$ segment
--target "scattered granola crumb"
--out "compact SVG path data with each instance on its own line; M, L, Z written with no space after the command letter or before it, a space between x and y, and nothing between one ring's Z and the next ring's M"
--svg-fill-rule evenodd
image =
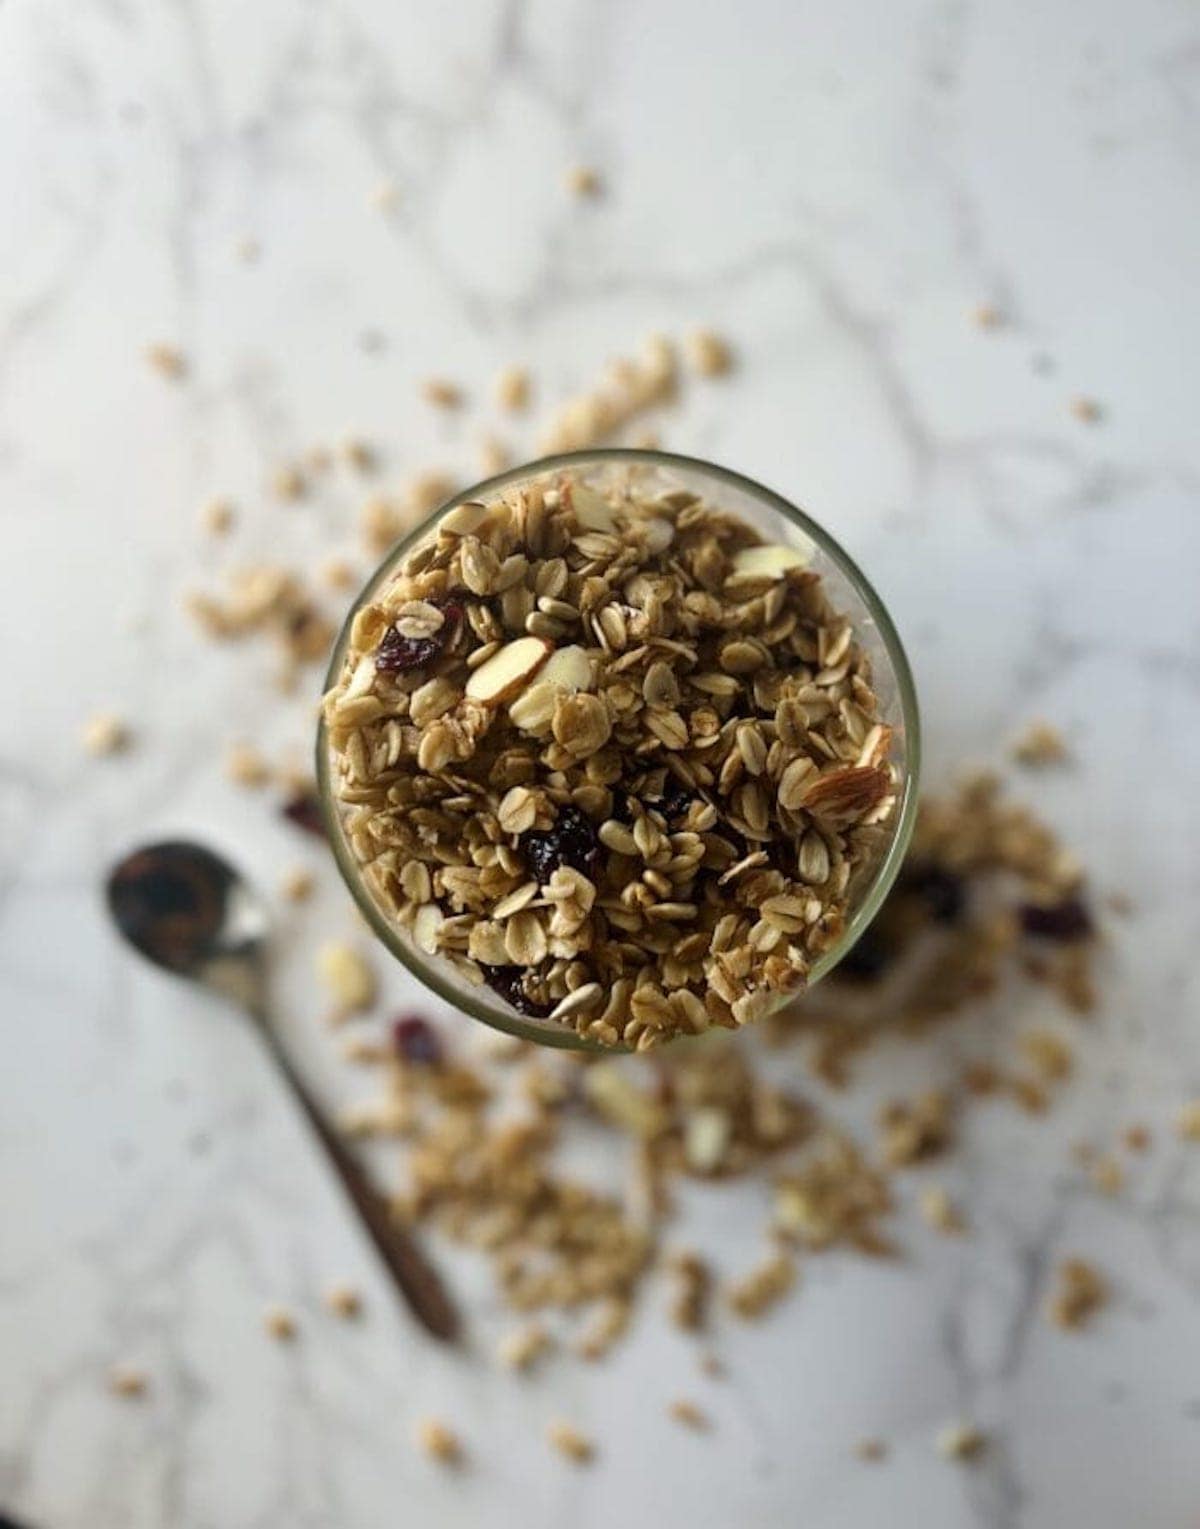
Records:
M322 565L320 575L324 583L331 589L338 592L354 591L360 580L353 567L347 560L340 558L331 558Z
M1083 423L1093 424L1099 422L1103 416L1103 409L1097 400L1086 396L1076 396L1070 401L1069 408L1074 418Z
M630 1302L623 1296L610 1296L599 1305L576 1343L576 1352L580 1358L592 1362L603 1358L628 1328L631 1312Z
M675 1325L686 1331L700 1331L706 1326L712 1286L712 1275L708 1265L699 1255L691 1251L682 1251L671 1256L668 1266L675 1284L669 1309L671 1319Z
M458 385L444 378L432 377L424 380L421 384L421 393L425 401L436 407L444 409L456 409L463 404L463 393Z
M372 446L362 439L352 437L345 440L341 446L341 454L344 461L357 472L368 475L378 467L377 453Z
M720 1379L724 1377L726 1372L724 1364L716 1354L709 1351L701 1355L698 1362L701 1372L712 1379Z
M979 1456L987 1445L986 1435L976 1426L966 1422L957 1421L948 1423L939 1431L936 1441L937 1450L944 1458L956 1460L971 1460Z
M980 303L972 311L972 318L977 327L986 330L996 329L1004 322L1004 317L1000 309L990 303Z
M312 872L305 867L295 867L285 873L280 882L280 891L285 900L295 903L301 903L310 899L316 886L316 879Z
M504 471L511 464L512 454L507 445L496 436L489 434L482 437L479 443L479 455L480 469L484 476L490 477Z
M380 1041L361 1035L350 1035L343 1040L340 1050L343 1059L351 1063L361 1065L378 1065L387 1061L393 1053L391 1047Z
M697 1431L706 1431L712 1427L709 1417L696 1403L684 1398L672 1400L667 1409L669 1417L682 1425Z
M434 1418L424 1418L418 1423L416 1434L417 1445L427 1455L445 1465L458 1465L463 1457L463 1449L459 1437L441 1420Z
M304 454L304 464L312 472L319 475L326 473L332 468L334 459L332 451L327 446L319 444L310 447Z
M877 1437L866 1437L856 1442L853 1448L853 1452L857 1458L865 1462L875 1463L884 1460L888 1453L888 1445L886 1441Z
M94 757L103 757L123 752L130 746L131 734L127 724L113 713L99 713L92 716L84 726L81 737L85 752Z
M127 1398L138 1398L144 1396L148 1388L148 1377L142 1369L126 1364L118 1364L109 1371L109 1387L113 1394Z
M235 518L233 505L227 498L219 497L206 502L201 512L201 525L207 534L217 537L225 536L232 528Z
M264 1323L267 1333L276 1340L285 1342L293 1340L299 1329L294 1316L288 1308L280 1304L273 1304L267 1308L264 1318Z
M328 942L319 949L316 960L318 974L336 1003L335 1020L340 1020L370 1008L376 998L377 984L374 972L362 954L354 947L341 942Z
M577 1463L588 1463L593 1459L595 1452L594 1444L589 1438L570 1424L561 1420L557 1420L548 1425L547 1438L552 1447L565 1456Z
M538 1323L532 1323L504 1335L497 1350L500 1362L508 1368L524 1372L531 1368L535 1362L553 1346L551 1337L547 1330Z
M1066 742L1060 731L1051 724L1042 720L1034 720L1013 745L1013 755L1020 763L1033 767L1043 767L1065 762L1068 757Z
M261 245L259 240L251 236L247 236L238 240L234 248L234 252L237 258L245 264L255 264L261 256Z
M1176 1126L1178 1135L1184 1140L1196 1142L1200 1142L1200 1098L1186 1103L1177 1115Z
M601 179L598 172L592 167L581 164L569 168L565 178L566 189L572 194L578 197L593 197L598 195L601 189Z
M346 1319L354 1319L361 1315L363 1304L361 1294L353 1287L344 1283L338 1283L328 1289L325 1296L326 1305L332 1313Z
M1136 1123L1125 1128L1121 1136L1122 1143L1128 1151L1138 1153L1146 1152L1151 1144L1151 1134L1146 1126Z
M931 1228L945 1235L959 1235L965 1230L965 1220L961 1211L954 1203L946 1190L939 1186L929 1186L922 1190L917 1201L922 1217Z
M1026 1060L1043 1083L1059 1082L1070 1076L1074 1056L1068 1043L1055 1033L1044 1029L1039 1029L1026 1032L1019 1037L1018 1045Z
M1112 1156L1105 1156L1098 1159L1092 1167L1090 1176L1093 1184L1097 1190L1113 1198L1120 1193L1125 1183L1125 1173L1120 1163Z
M393 210L400 204L401 196L399 185L393 178L387 177L377 182L371 193L370 201L373 208L377 211L385 213Z
M732 367L732 352L727 342L713 331L706 329L698 329L691 332L685 339L686 353L693 370L700 376L710 378L726 374Z
M510 413L525 409L529 402L531 389L529 372L524 366L511 365L502 369L497 375L493 384L493 394L498 407Z
M186 374L187 368L186 358L181 350L172 345L164 343L154 343L146 348L145 357L150 366L162 376L170 380L179 380Z
M781 1252L770 1257L746 1275L730 1284L727 1290L727 1300L731 1309L743 1319L752 1320L760 1317L790 1291L796 1280L795 1262L788 1254Z
M1078 1257L1063 1259L1057 1270L1057 1287L1052 1294L1047 1309L1048 1317L1053 1324L1064 1330L1082 1329L1108 1300L1108 1284L1092 1264Z
M228 779L237 785L250 789L257 789L266 785L271 776L271 770L261 753L251 745L239 742L230 746L226 753L225 772Z
M942 1090L928 1090L910 1101L904 1100L893 1101L884 1107L880 1117L882 1137L881 1149L884 1162L893 1167L906 1166L932 1158L947 1150L953 1139L950 1099Z
M300 468L293 464L282 464L272 473L271 484L272 492L281 500L293 502L303 497L307 489L306 480Z

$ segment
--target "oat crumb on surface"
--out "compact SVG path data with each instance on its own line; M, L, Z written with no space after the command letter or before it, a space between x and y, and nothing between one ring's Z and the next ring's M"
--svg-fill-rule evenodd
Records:
M1028 766L1039 767L1062 763L1069 757L1066 742L1060 731L1050 723L1043 720L1034 720L1017 739L1013 746L1013 754L1017 761Z
M577 1463L589 1463L595 1455L595 1446L591 1439L571 1424L562 1420L555 1420L547 1427L547 1439L551 1446L561 1454Z
M348 466L359 473L368 474L374 471L379 463L375 449L365 440L355 437L349 437L342 442L340 449L341 456Z
M89 718L82 731L81 738L85 752L94 757L104 757L124 752L131 744L131 733L127 724L117 715L110 713L98 713Z
M1122 1145L1130 1152L1141 1153L1148 1150L1152 1141L1151 1134L1147 1127L1138 1123L1133 1123L1124 1129L1121 1136Z
M566 188L573 195L579 197L593 197L599 194L602 186L601 178L596 168L583 164L579 164L569 168L565 177Z
M226 536L233 527L235 517L233 505L229 499L222 497L216 497L209 500L203 507L201 513L201 525L206 533L215 537Z
M525 1371L531 1368L538 1358L550 1350L554 1343L549 1333L541 1324L532 1323L510 1332L502 1338L498 1347L498 1356L502 1364L513 1370Z
M1035 1029L1023 1033L1018 1040L1018 1045L1025 1060L1043 1082L1056 1082L1065 1080L1072 1073L1073 1055L1070 1045L1056 1033L1045 1029Z
M149 1384L146 1372L140 1368L127 1364L118 1364L110 1370L108 1379L109 1387L113 1394L128 1398L136 1398L145 1395Z
M886 1458L888 1451L888 1446L886 1441L878 1437L866 1437L856 1442L853 1448L853 1452L858 1459L867 1462L879 1462Z
M957 1235L962 1233L966 1228L965 1217L942 1186L928 1186L922 1190L918 1198L919 1210L926 1223L933 1229L945 1235Z
M512 453L506 444L496 436L489 434L480 439L478 448L480 469L485 477L493 476L507 469L512 463Z
M268 1306L264 1315L264 1326L269 1336L278 1341L289 1341L297 1337L298 1325L290 1308L278 1303Z
M356 1288L343 1281L329 1287L325 1294L325 1303L332 1313L343 1318L352 1319L361 1315L363 1307L362 1296Z
M150 344L146 349L145 357L149 365L162 376L170 380L178 380L186 374L187 362L183 352L176 346L162 342Z
M796 1265L790 1255L780 1252L768 1258L747 1274L731 1283L726 1292L728 1304L735 1314L745 1319L752 1320L759 1318L789 1292L796 1282Z
M301 903L310 899L315 889L316 879L313 873L305 867L295 867L284 873L280 883L281 894L288 902Z
M1004 316L1002 312L996 305L986 302L977 304L972 310L971 316L977 327L986 330L994 329L1001 326L1004 321Z
M1090 1171L1090 1177L1095 1189L1108 1196L1117 1196L1125 1186L1125 1173L1120 1163L1111 1156L1102 1156L1094 1163Z
M501 369L494 379L493 394L497 406L507 412L516 412L525 409L530 401L531 389L531 381L528 369L520 365L510 365Z
M1091 397L1081 395L1072 398L1069 404L1070 412L1075 419L1081 422L1090 424L1099 422L1103 416L1103 409L1099 402Z
M237 741L227 749L225 760L225 772L228 779L235 784L250 789L257 789L266 785L271 775L270 767L261 753L254 746Z
M1176 1127L1179 1137L1186 1141L1200 1142L1200 1099L1195 1099L1185 1104L1178 1113L1176 1120Z
M385 213L393 210L399 206L401 199L401 193L400 188L396 180L390 177L385 177L377 182L371 191L370 202L374 210Z
M1109 1295L1107 1282L1091 1262L1078 1257L1071 1257L1061 1260L1056 1270L1056 1286L1048 1302L1047 1313L1052 1323L1064 1330L1079 1330L1086 1326L1092 1318L1107 1302Z
M316 959L317 973L336 1003L335 1018L342 1019L370 1008L376 998L377 982L374 971L360 951L355 947L340 941L330 941L319 948Z
M320 577L327 587L339 593L353 591L360 583L359 577L351 563L343 558L334 557L326 560L321 566Z
M732 364L732 352L728 342L712 330L700 328L692 331L685 338L685 348L687 357L693 371L700 376L710 378L723 375L730 371Z
M669 1403L667 1411L670 1418L684 1426L699 1431L711 1429L711 1422L707 1414L694 1402L685 1398L676 1398Z
M307 483L302 471L296 464L284 463L275 469L271 478L271 488L274 495L281 500L291 502L301 499L307 491Z
M455 383L442 377L431 377L423 380L420 385L421 394L427 403L441 409L457 409L464 402L462 389Z
M454 1465L460 1463L463 1457L463 1446L457 1434L438 1418L427 1417L419 1421L416 1431L416 1443L423 1453L443 1464Z
M960 1460L970 1460L980 1456L987 1443L986 1436L976 1425L962 1421L953 1421L944 1425L937 1434L936 1445L938 1451L945 1459Z

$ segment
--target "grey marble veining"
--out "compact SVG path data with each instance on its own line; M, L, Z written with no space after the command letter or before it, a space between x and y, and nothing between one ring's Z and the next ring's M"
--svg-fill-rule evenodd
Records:
M0 979L7 1053L0 1075L0 1507L43 1529L373 1529L396 1524L936 1526L1023 1529L1192 1523L1200 1496L1200 1156L1168 1128L1180 1100L1200 1091L1197 1005L1200 471L1195 438L1200 22L1189 4L854 0L849 4L468 0L452 8L365 0L13 0L0 10L0 623L8 646L0 752ZM970 1203L974 1235L947 1243L903 1217L904 1262L810 1259L802 1293L768 1324L718 1333L730 1378L712 1382L652 1310L605 1367L562 1364L520 1386L489 1361L502 1318L475 1263L437 1250L477 1317L464 1354L435 1350L393 1300L248 1031L209 1001L128 964L102 925L97 879L113 852L157 829L206 829L267 885L312 850L220 774L221 750L235 736L305 753L311 697L275 698L266 656L204 648L179 612L178 595L232 561L355 552L356 487L334 478L299 508L272 506L263 486L281 458L352 431L387 445L389 478L439 463L469 476L485 422L527 452L536 432L490 419L484 383L502 363L526 359L539 382L539 413L655 328L677 334L699 322L731 335L740 361L729 382L690 385L661 427L667 445L725 461L803 501L870 570L906 637L922 689L930 780L969 760L991 762L1032 715L1060 718L1079 764L1030 788L1106 887L1134 901L1106 956L1103 1011L1078 1036L1078 1075L1047 1121L979 1110L943 1178ZM352 927L345 900L328 879L311 909L281 914L278 1001L291 1046L332 1109L365 1087L335 1057L310 976L312 942ZM862 1127L882 1094L935 1077L1013 1018L986 1011L928 1044L871 1057L860 1089L829 1107ZM1087 1335L1058 1334L1042 1318L1049 1270L1070 1252L1092 1256L1112 1277L1115 1301ZM1137 1119L1156 1131L1123 1196L1106 1200L1071 1170L1068 1145ZM749 1194L689 1202L686 1229L732 1273L756 1255L762 1211ZM471 1440L472 1468L448 1479L411 1450L414 1419L433 1411ZM85 715L109 707L130 717L138 746L120 762L85 761L76 742ZM603 1454L587 1473L549 1456L541 1435L555 1414L596 1432ZM978 1419L993 1446L970 1470L937 1459L932 1436L955 1416ZM460 378L473 394L467 423L435 417L415 396L429 373ZM341 1326L322 1313L321 1290L338 1278L366 1291L369 1320ZM228 548L204 540L196 511L216 491L243 507ZM678 1393L696 1396L717 1424L703 1440L668 1425L662 1409ZM273 1298L296 1306L304 1332L290 1348L264 1339L260 1311ZM187 352L188 378L168 386L141 359L156 339ZM144 1364L152 1389L136 1404L107 1394L110 1365ZM560 189L574 162L599 166L605 195L581 204ZM887 1463L865 1467L850 1446L869 1433L891 1441ZM986 334L969 317L983 302L1007 317ZM1074 396L1099 400L1097 425L1071 417ZM391 973L389 1003L418 999Z

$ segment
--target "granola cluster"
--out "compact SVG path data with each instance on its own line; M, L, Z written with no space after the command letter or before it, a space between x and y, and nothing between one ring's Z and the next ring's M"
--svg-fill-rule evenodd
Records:
M887 840L898 789L889 727L881 721L866 656L801 549L764 544L753 527L682 489L655 491L631 471L599 487L567 474L527 482L491 504L464 503L451 510L354 619L342 672L324 702L334 784L348 839L378 905L429 955L443 957L473 984L487 983L520 1012L560 1023L599 1043L646 1049L674 1035L745 1024L802 987L813 961L841 935L858 880Z

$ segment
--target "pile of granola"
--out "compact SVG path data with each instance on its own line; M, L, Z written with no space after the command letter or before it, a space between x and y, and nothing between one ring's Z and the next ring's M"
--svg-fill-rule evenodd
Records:
M354 619L342 672L323 702L335 784L348 840L379 905L426 953L443 957L473 984L488 984L519 1012L560 1023L599 1043L647 1049L675 1035L746 1024L801 988L813 961L842 934L856 883L888 840L899 778L863 651L800 548L764 544L752 526L682 488L663 491L633 470L597 485L563 473L523 482L490 504L462 503L449 512Z

